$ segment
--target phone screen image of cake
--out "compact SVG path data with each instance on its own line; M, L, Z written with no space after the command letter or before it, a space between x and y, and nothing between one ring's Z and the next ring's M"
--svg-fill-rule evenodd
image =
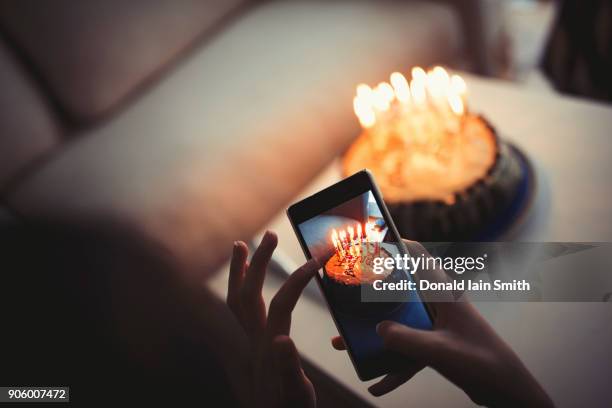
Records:
M320 272L320 280L322 289L345 339L352 351L354 358L359 361L379 358L383 350L383 345L375 330L376 325L383 320L393 320L416 328L431 329L432 324L422 302L384 302L378 303L362 302L361 295L362 285L372 285L375 280L382 279L399 272L393 268L375 272L373 266L375 258L393 257L400 253L399 244L390 230L373 194L368 191L301 223L298 227L312 256L320 260L323 266Z

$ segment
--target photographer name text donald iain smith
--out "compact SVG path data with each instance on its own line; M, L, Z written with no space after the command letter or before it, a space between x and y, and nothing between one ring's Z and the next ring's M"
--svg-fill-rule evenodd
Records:
M474 281L470 280L446 282L433 282L423 279L418 281L418 289L422 291L432 290L439 291L461 291L465 290L478 291L530 291L530 283L525 280L514 280L506 282L499 280L495 280L491 283L483 280ZM385 282L382 280L375 280L373 283L373 288L378 291L404 291L408 290L413 291L417 289L417 283L410 280L405 279L395 282Z

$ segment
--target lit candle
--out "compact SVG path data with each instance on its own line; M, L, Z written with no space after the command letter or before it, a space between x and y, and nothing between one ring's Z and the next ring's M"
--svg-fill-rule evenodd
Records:
M459 95L461 99L463 104L464 110L466 112L468 111L467 104L467 86L465 82L459 75L453 74L450 79L451 87L455 94Z
M462 120L464 116L464 106L461 98L458 94L452 93L448 97L448 104L453 114L452 118L449 122L452 132L456 133L460 131L460 126L463 122Z
M399 102L405 106L410 102L411 97L410 92L409 85L406 79L400 72L395 72L390 75L390 81L392 86L395 93L395 96Z
M359 253L361 256L363 251L362 240L362 228L360 223L358 223L356 227L357 231L357 238L359 246Z
M372 108L371 96L360 95L358 94L353 101L354 111L358 116L361 125L365 128L369 128L373 126L376 122L376 118L374 110Z
M413 71L413 78L410 84L411 97L414 103L415 111L413 120L415 129L414 139L422 144L427 141L433 130L434 124L434 120L429 109L427 107L427 97L426 86L427 76L424 70L420 68L415 68Z
M395 139L399 140L406 149L427 155L438 154L444 138L450 133L460 132L467 112L467 88L464 80L458 75L450 75L442 66L436 66L428 71L416 66L411 71L411 79L407 80L400 72L394 72L390 75L389 82L382 82L373 88L365 84L358 85L357 92L353 102L355 112L371 143L375 154L385 156L384 152L392 146ZM387 164L380 166L390 169L395 173L397 167L393 160L384 161L380 156L379 161ZM439 160L433 156L434 161Z
M390 127L392 116L389 111L393 100L395 98L393 88L387 82L380 82L373 90L371 96L371 104L376 114L376 120L378 124L377 130L373 135L374 150L381 151L385 149L388 139L388 135L390 131Z
M346 237L346 232L343 230L341 230L339 234L341 246L343 247L343 251L345 249ZM346 252L345 250L345 254L346 256Z
M375 174L385 195L394 201L409 202L424 200L441 200L449 204L454 202L457 190L472 183L472 179L485 171L496 156L490 153L498 146L490 141L492 130L475 115L468 112L467 89L464 79L439 66L426 70L416 66L407 74L393 71L387 80L371 87L364 84L359 85L352 104L362 127L362 133L344 156L342 166L345 174L351 174L361 168L367 167ZM380 241L370 247L372 229L366 227L365 219L362 226L362 246L357 250L369 255L373 249L380 252Z
M400 137L406 146L409 144L412 135L416 134L415 121L416 112L413 109L413 104L410 87L406 78L400 72L395 72L390 75L390 82L395 92L395 96L399 104L399 117L400 127L406 130L400 133Z
M451 80L445 69L439 66L437 66L428 72L427 81L427 89L430 101L430 105L433 112L435 112L437 117L436 124L438 125L436 130L438 133L444 130L448 130L448 124L454 120L448 106L447 97L452 91L451 84Z
M344 257L342 247L339 241L337 232L334 228L332 231L332 242L334 246L337 255L340 260Z

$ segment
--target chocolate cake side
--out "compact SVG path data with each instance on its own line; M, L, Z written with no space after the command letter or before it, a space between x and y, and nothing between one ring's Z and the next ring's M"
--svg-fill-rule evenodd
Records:
M509 146L498 139L498 151L495 163L486 175L466 190L455 194L455 202L449 205L441 201L420 201L409 203L387 203L391 215L401 235L406 238L421 241L460 241L476 239L480 234L484 230L506 212L513 203L520 187L523 177L521 164Z

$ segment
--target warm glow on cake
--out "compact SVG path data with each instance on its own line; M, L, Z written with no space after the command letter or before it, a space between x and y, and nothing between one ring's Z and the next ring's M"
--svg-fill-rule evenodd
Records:
M365 84L359 84L353 102L354 111L363 129L362 134L345 155L343 165L345 174L351 174L363 168L369 168L374 174L386 199L391 202L411 202L423 200L442 201L450 205L454 202L456 193L466 189L485 176L494 163L496 154L496 139L488 125L479 117L469 113L467 106L467 85L459 75L449 75L443 67L435 67L428 71L416 66L411 71L410 81L400 72L391 73L389 83L381 82L373 88Z
M383 246L381 233L376 230L373 223L369 222L363 224L348 225L345 229L332 229L330 235L330 241L334 249L332 257L327 261L325 269L329 277L340 284L355 285L372 282L376 279L381 279L393 271L389 270L382 274L376 274L372 273L373 257L389 257L389 253Z

